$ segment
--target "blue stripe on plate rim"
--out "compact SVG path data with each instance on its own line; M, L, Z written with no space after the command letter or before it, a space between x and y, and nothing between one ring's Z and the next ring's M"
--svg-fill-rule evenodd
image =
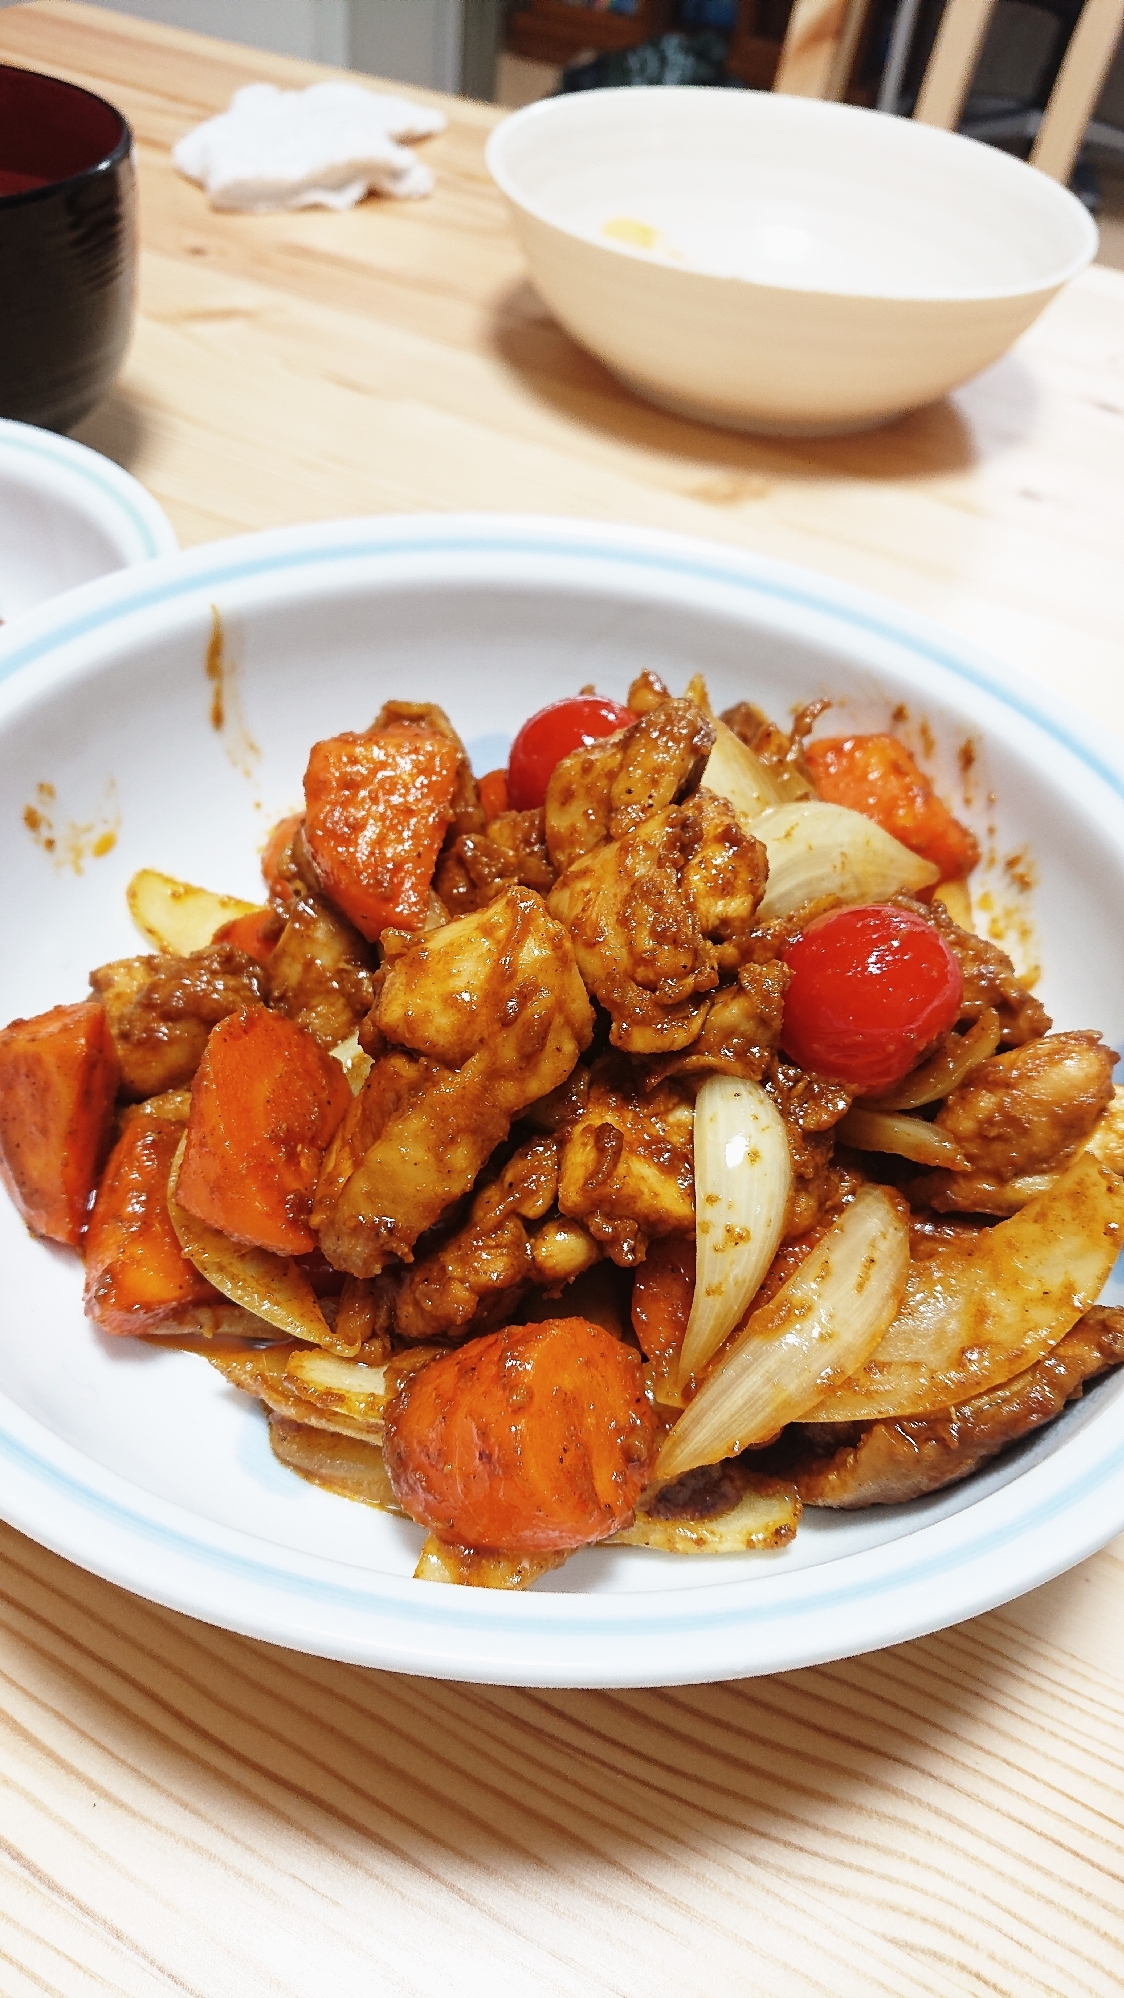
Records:
M150 559L156 559L168 552L157 539L152 522L140 508L128 486L136 482L110 460L104 460L105 465L112 468L108 473L102 470L101 454L70 439L59 438L50 432L33 432L32 436L15 435L16 426L0 425L0 453L7 449L61 464L92 487L127 517L137 533L145 556Z
M1124 1442L1106 1452L1032 1510L961 1540L953 1549L918 1558L917 1537L994 1509L1012 1485L936 1524L834 1562L776 1577L788 1585L774 1601L755 1584L661 1595L662 1616L642 1613L648 1593L628 1593L629 1615L616 1617L608 1605L623 1598L491 1596L475 1611L473 1591L414 1590L398 1578L365 1575L355 1583L294 1572L279 1549L277 1565L218 1546L205 1530L194 1536L144 1514L77 1478L4 1428L0 1420L0 1451L9 1462L124 1529L266 1587L322 1602L384 1609L417 1623L500 1634L528 1631L527 1609L565 1620L565 1635L634 1638L812 1615L929 1581L1049 1528L1124 1471ZM389 518L356 522L353 538L245 557L237 539L212 567L201 566L202 553L176 558L177 568L146 586L125 572L117 581L120 600L98 605L12 647L0 662L0 681L34 667L47 653L138 611L253 577L380 556L387 562L436 554L559 558L651 569L778 600L899 645L998 700L1065 747L1124 800L1123 773L1064 721L1048 695L1039 702L1005 683L1001 670L987 670L941 642L937 631L846 585L818 584L813 573L734 549L722 561L690 553L688 539L606 527L595 541L563 519L537 522L540 531L521 534L509 515L496 518L501 532L465 532L437 516L421 535ZM866 1567L875 1555L893 1569L846 1583L830 1581L833 1567ZM739 1599L725 1608L712 1600L734 1588ZM593 1612L583 1615L575 1606L584 1599ZM174 1514L182 1509L160 1501L160 1509ZM260 538L272 542L287 529ZM1111 1523L1098 1542L1117 1530Z

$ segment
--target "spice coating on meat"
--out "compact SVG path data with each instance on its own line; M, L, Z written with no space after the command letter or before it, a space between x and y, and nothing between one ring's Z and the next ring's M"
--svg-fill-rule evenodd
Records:
M265 972L253 959L229 944L218 944L185 956L144 956L114 961L90 973L90 986L102 1002L120 1065L122 1093L135 1101L190 1083L198 1066L212 1027L229 1015L265 1002Z
M714 741L714 727L693 701L666 699L618 734L574 751L559 761L548 784L545 809L545 838L552 864L560 872L608 841L618 839L687 794L698 783Z
M722 971L736 971L749 956L753 919L765 889L768 864L764 847L740 826L727 802L702 791L684 805L668 808L571 867L552 891L548 907L569 932L585 983L612 1017L612 1044L633 1053L663 1053L688 1047L700 1032Z
M964 1478L998 1452L1053 1419L1069 1401L1081 1395L1084 1383L1124 1361L1124 1310L1096 1306L1087 1312L1042 1360L1005 1383L936 1415L878 1422L862 1427L841 1442L837 1431L817 1436L814 1425L799 1430L785 1467L807 1505L849 1509L875 1504L902 1503Z
M968 1172L940 1170L910 1181L907 1192L914 1205L931 1205L939 1211L1004 1215L1016 1212L1047 1183L1042 1176L1054 1174L1068 1164L1089 1138L1113 1099L1112 1070L1118 1056L1093 1031L1052 1034L1026 1043L981 1063L945 1101L935 1125L947 1132L970 1163Z
M374 993L370 948L344 917L320 899L306 897L297 904L271 956L266 974L269 1003L312 1034L322 1047L330 1048L349 1038L372 1004Z
M592 1036L593 1018L568 939L534 892L513 884L483 911L430 933L394 962L383 986L378 1009L379 1029L397 1046L377 1059L325 1157L312 1221L329 1261L357 1276L376 1275L393 1255L409 1259L415 1242L453 1200L466 1193L517 1113L565 1080Z
M933 923L960 964L963 986L960 1021L972 1024L990 1007L998 1012L1002 1027L1002 1045L1014 1048L1048 1033L1052 1023L1042 1004L1020 981L1009 956L993 943L975 933L961 929L947 913L938 899L926 907L902 896L902 904L918 910Z
M566 1137L560 1161L558 1200L561 1213L579 1219L615 1262L628 1267L642 1260L649 1238L694 1232L693 1139L693 1106L689 1095L671 1081L642 1096L626 1062L611 1056L594 1066L586 1111Z
M395 1330L405 1338L420 1340L460 1335L470 1327L480 1334L509 1318L523 1293L537 1274L528 1222L540 1221L555 1201L558 1178L558 1142L552 1137L539 1137L519 1149L495 1179L486 1184L474 1198L467 1223L430 1254L415 1263L405 1275L395 1303Z
M1094 1032L1068 1032L1043 1037L985 1061L945 1101L936 1122L950 1134L975 1171L1003 1179L1061 1167L1072 1158L1112 1099L1112 1071L1117 1057Z

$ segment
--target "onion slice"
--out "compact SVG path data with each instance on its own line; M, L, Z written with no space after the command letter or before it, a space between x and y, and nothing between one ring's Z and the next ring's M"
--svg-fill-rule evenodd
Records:
M832 1386L858 1371L878 1346L902 1299L909 1269L909 1230L897 1209L882 1189L865 1187L769 1303L752 1314L729 1351L670 1432L656 1461L655 1480L662 1484L700 1465L716 1462L769 1439L821 1400Z
M729 801L742 825L749 825L765 812L781 805L781 793L764 765L751 749L723 722L714 719L715 741L701 779L701 787Z
M760 815L753 824L753 834L766 845L769 867L767 890L757 913L758 922L770 923L819 898L831 895L846 901L880 900L899 892L912 892L936 882L940 870L905 847L871 819L849 809L819 800L778 806Z
M792 1184L791 1154L782 1118L763 1088L752 1081L716 1074L708 1077L699 1091L694 1110L694 1162L696 1225L696 1279L692 1307L682 1346L679 1371L680 1385L700 1372L745 1313L773 1259L781 1237Z
M855 1105L836 1126L836 1136L839 1142L857 1149L897 1155L927 1167L963 1171L968 1169L969 1162L946 1132L921 1118Z
M912 1265L902 1304L880 1345L850 1380L836 1383L802 1419L811 1422L867 1421L937 1413L995 1387L1037 1363L1097 1300L1124 1241L1124 1180L1087 1152L1012 1217L958 1241L935 1245L935 1252Z
M341 1342L325 1318L307 1277L294 1260L261 1248L240 1243L184 1210L175 1197L186 1141L186 1132L172 1162L167 1195L168 1215L184 1255L218 1291L288 1336L345 1354L357 1352L357 1343Z
M913 1109L944 1098L960 1085L973 1070L994 1053L1000 1042L1002 1029L998 1011L989 1007L963 1035L951 1035L943 1047L927 1061L914 1070L895 1088L881 1097L864 1099L859 1107L865 1111L901 1111Z

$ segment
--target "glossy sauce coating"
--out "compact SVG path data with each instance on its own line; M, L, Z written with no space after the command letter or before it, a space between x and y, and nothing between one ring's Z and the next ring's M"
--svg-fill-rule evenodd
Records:
M303 1254L317 1246L308 1221L322 1155L352 1100L343 1071L303 1028L279 1015L257 1007L229 1016L212 1032L193 1084L186 1148L177 1189L178 1202L190 1213L236 1239L282 1254Z
M602 1539L629 1521L648 1477L654 1449L654 1417L642 1389L639 1355L587 1319L569 1318L504 1329L435 1359L405 1383L387 1412L384 1454L395 1495L410 1516L443 1538L468 1547L512 1551L563 1551Z
M104 1331L119 1335L148 1333L187 1307L220 1302L218 1293L187 1259L179 1245L168 1214L167 1189L173 1158L183 1133L183 1123L141 1112L129 1118L105 1168L89 1223L85 1245L85 1310Z

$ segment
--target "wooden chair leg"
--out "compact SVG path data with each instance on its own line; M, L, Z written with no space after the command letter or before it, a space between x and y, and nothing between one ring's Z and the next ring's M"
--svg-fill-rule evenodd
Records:
M997 0L947 0L931 56L925 72L914 113L917 121L947 129L955 129L959 121L995 5Z
M773 87L777 92L822 98L841 97L845 89L869 0L795 0Z
M1056 180L1067 182L1111 65L1124 25L1124 0L1085 0L1048 102L1030 157L1031 163Z

